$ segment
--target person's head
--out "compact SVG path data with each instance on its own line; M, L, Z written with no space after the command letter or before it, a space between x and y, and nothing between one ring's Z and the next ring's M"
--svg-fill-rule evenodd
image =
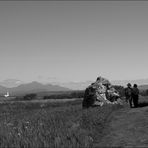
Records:
M129 84L128 82L127 87L129 87L130 89L131 85L130 82Z
M134 84L133 87L136 88L137 88L137 84Z

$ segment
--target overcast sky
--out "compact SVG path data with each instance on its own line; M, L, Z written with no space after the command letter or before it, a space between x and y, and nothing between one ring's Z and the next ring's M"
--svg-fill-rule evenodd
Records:
M66 1L56 2L51 1L47 2L36 1L29 2L25 1L21 2L16 1L8 2L1 1L0 4L0 81L9 78L15 78L24 81L63 81L67 82L72 81L78 81L95 80L97 76L101 75L111 80L118 80L131 79L148 78L148 2L144 1L134 1L136 2L122 1L119 2L115 1L108 2L96 1L93 2L89 1L76 1L70 2Z

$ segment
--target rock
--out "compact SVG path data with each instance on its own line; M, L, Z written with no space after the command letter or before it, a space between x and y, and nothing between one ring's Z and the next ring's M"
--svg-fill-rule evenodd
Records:
M85 91L83 102L82 104L83 108L87 108L91 106L103 106L105 104L117 104L122 102L119 101L118 103L118 98L120 98L119 94L107 79L100 76L100 77L97 78L95 82L88 86Z

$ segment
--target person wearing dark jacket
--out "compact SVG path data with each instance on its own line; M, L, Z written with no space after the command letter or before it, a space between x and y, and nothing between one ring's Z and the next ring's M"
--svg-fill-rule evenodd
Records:
M132 91L132 95L134 106L134 107L138 107L138 103L139 95L139 89L137 88L137 84L134 84L133 87Z
M131 84L129 82L127 85L127 88L125 88L125 92L126 102L130 101L129 102L131 109L132 107L132 91Z

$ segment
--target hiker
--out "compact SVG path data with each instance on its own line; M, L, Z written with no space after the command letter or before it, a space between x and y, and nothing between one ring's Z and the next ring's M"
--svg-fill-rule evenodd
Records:
M133 87L132 91L132 95L134 106L134 107L138 107L138 103L139 95L139 89L137 88L137 84L134 84Z
M129 100L130 107L132 108L132 90L131 85L132 84L128 83L126 88L125 89L125 94L127 104Z

